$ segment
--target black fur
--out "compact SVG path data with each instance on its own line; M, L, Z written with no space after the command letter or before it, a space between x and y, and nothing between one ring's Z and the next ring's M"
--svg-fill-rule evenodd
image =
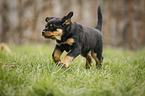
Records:
M101 65L101 63L103 58L102 54L103 48L103 40L101 31L102 27L102 16L100 6L98 8L98 23L96 27L96 28L87 27L75 22L72 22L71 20L66 23L65 22L73 16L73 12L71 12L67 15L62 18L47 17L46 20L45 21L47 22L47 26L45 27L45 31L47 30L52 31L52 32L58 28L63 30L63 33L61 37L61 40L56 40L57 44L55 47L54 52L55 52L56 49L62 51L60 52L66 51L68 52L67 56L74 57L74 58L78 56L80 54L85 57L88 56L88 55L90 52L91 51L97 54L97 57ZM66 44L60 44L70 38L73 38L74 40L74 41L72 45ZM47 27L51 24L55 25L51 28ZM49 22L47 19L50 19ZM43 32L42 34L44 34L44 29ZM52 56L54 57L54 53L53 54Z

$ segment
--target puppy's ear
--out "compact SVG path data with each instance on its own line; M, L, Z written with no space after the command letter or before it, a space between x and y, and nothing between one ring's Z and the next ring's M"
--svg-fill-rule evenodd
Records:
M46 17L45 21L48 22L49 20L55 18L53 17Z
M67 14L67 15L62 18L62 20L63 24L67 24L66 25L70 24L71 18L73 16L73 12L72 11Z

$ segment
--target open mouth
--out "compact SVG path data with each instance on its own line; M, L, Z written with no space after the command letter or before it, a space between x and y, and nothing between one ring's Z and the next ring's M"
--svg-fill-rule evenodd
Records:
M60 40L60 37L56 36L44 36L44 38L49 39L56 40Z
M57 31L52 32L48 31L44 31L42 32L42 36L44 36L44 38L49 38L53 40L61 40L62 30L63 29L57 29Z

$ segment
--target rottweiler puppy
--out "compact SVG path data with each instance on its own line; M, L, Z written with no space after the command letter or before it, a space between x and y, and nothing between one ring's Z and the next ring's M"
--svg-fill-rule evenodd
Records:
M96 27L94 28L89 27L81 25L81 24L71 21L72 15L73 17L73 12L70 12L65 16L61 18L57 17L46 17L45 21L47 22L44 29L43 28L42 35L46 38L50 38L48 39L56 40L56 44L52 57L55 63L59 64L57 65L62 65L62 64L67 68L72 61L73 60L79 55L81 54L82 56L86 58L86 62L85 66L86 68L90 68L92 65L92 58L94 58L96 62L96 67L99 68L103 59L102 53L103 49L103 42L101 30L102 28L102 15L100 5L98 8L98 22ZM68 52L64 59L61 61L60 57L63 52L64 51Z

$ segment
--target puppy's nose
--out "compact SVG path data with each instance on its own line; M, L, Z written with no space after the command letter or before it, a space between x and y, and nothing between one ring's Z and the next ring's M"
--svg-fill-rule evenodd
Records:
M42 35L46 34L44 33L46 32L42 31Z

